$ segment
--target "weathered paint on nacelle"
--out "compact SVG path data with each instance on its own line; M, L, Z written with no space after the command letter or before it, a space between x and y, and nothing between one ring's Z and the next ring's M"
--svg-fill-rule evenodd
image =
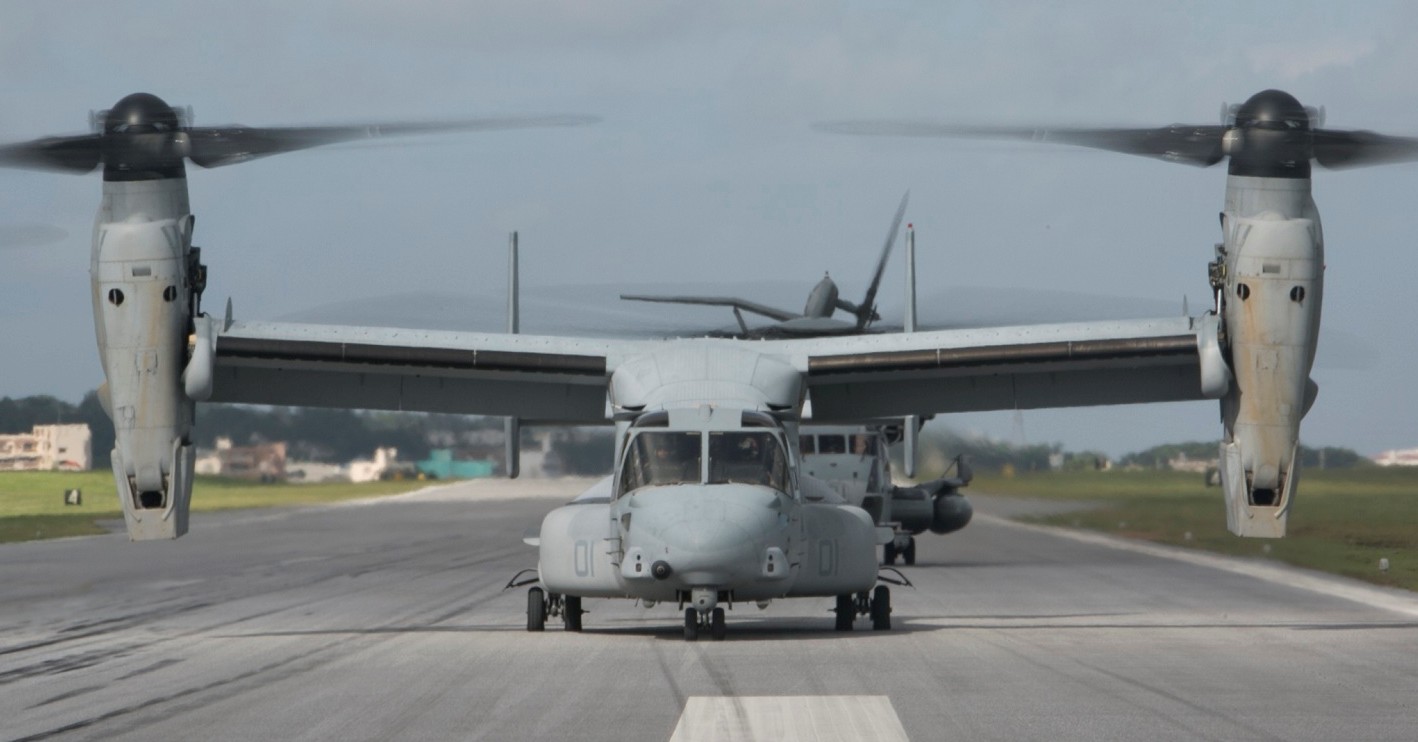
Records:
M1228 507L1228 528L1240 536L1283 537L1300 470L1295 458L1301 420L1313 402L1316 388L1309 378L1317 343L1323 286L1323 241L1318 218L1309 195L1309 180L1289 179L1233 178L1227 204L1253 209L1248 215L1226 212L1224 222L1227 267L1223 307L1235 385L1221 403L1225 434L1220 453L1220 466Z
M114 421L116 442L111 461L130 539L137 540L171 539L186 533L195 449L189 439L195 408L181 388L191 310L186 272L193 220L187 209L186 185L183 179L106 183L90 262L97 341L106 378L106 407Z

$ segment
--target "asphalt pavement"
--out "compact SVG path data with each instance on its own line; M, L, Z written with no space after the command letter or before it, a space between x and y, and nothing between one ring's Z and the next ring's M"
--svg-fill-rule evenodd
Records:
M190 535L174 542L133 544L120 534L0 546L0 739L229 740L669 740L713 739L1050 740L1412 740L1418 735L1418 597L1257 561L1213 557L1007 522L989 513L1016 512L1029 504L977 497L977 521L955 535L920 538L917 566L901 568L916 588L893 588L893 630L835 632L829 599L777 601L765 609L739 603L729 612L727 640L685 643L676 606L644 608L629 601L586 600L583 632L525 632L525 589L502 590L515 571L536 565L535 550L521 543L525 530L587 483L578 479L469 482L372 502L308 508L193 515Z

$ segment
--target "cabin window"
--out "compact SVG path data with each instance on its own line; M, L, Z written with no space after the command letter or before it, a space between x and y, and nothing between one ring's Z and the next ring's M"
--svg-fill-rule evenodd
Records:
M648 431L637 434L630 442L622 469L621 494L628 493L645 486L696 484L701 482L701 435L697 432L672 432Z
M842 435L818 435L818 452L824 454L840 454L847 453L846 437Z
M799 435L800 447L800 452L806 455L810 455L816 453L815 438L810 435Z
M708 480L709 484L732 483L762 485L784 492L788 491L788 481L786 455L778 439L770 432L711 432L709 436L709 475Z

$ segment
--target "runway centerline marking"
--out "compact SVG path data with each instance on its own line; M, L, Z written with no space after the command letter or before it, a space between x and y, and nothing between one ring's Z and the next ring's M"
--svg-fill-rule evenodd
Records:
M695 696L688 698L670 742L723 741L821 742L848 741L879 742L906 742L908 738L888 696L791 696L715 697Z

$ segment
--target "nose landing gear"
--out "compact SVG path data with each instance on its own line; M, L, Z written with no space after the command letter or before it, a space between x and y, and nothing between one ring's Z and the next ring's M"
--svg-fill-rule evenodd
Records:
M726 633L725 610L721 607L715 607L706 616L700 613L695 607L685 608L684 623L684 637L686 641L696 641L699 636L700 630L707 627L710 637L715 640L724 640Z

